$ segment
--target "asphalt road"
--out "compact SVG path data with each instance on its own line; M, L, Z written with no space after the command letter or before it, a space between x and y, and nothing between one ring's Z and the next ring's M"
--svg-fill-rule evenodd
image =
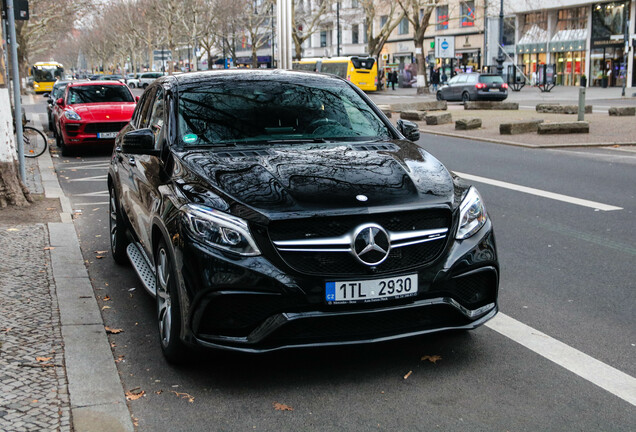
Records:
M401 430L492 431L636 431L636 411L632 403L572 372L573 367L559 365L535 350L524 347L524 336L508 337L486 325L472 332L446 333L405 341L347 348L293 351L256 356L221 353L197 353L189 365L175 369L162 360L154 314L154 301L145 293L132 268L115 265L109 251L106 175L110 153L93 153L66 159L53 149L54 161L61 185L77 211L75 221L88 270L107 326L124 330L121 334L109 335L125 391L140 388L146 396L128 403L140 431L333 431ZM526 325L548 342L557 340L585 355L583 364L596 360L631 377L636 376L636 340L634 263L636 259L636 151L629 149L532 150L472 141L423 135L420 144L453 170L482 178L474 183L480 189L495 225L502 269L500 300L502 313ZM615 206L621 210L605 211L522 191L516 185ZM276 410L274 403L285 404L294 411ZM425 356L441 356L436 363L421 359ZM606 376L597 377L602 384Z

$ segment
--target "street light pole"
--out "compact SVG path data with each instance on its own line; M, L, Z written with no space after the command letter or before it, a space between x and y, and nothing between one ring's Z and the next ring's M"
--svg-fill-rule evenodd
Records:
M340 30L340 1L337 1L336 5L337 25L337 55L339 58L340 54L340 41L341 37Z
M499 31L498 56L496 60L497 62L497 74L501 76L503 75L503 64L504 60L503 45L504 11L504 1L502 0L500 2L499 25Z
M14 118L18 152L18 159L20 176L23 182L26 180L23 136L20 91L20 81L18 68L17 45L15 26L15 21L14 4L13 0L6 0L6 13L9 26L9 36L11 43L11 63L13 84L14 96Z

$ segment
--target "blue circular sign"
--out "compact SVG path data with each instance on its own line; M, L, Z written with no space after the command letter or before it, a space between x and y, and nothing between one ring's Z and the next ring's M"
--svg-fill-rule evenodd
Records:
M441 44L441 48L445 50L449 48L449 43L447 41L443 41Z

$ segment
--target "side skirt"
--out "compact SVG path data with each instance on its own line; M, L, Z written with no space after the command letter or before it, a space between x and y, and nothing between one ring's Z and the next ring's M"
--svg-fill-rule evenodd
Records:
M145 289L154 297L156 296L156 278L154 269L140 244L134 242L129 244L126 250L128 256Z

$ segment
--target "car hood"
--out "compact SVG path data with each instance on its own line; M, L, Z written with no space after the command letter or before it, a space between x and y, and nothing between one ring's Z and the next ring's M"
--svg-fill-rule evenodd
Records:
M90 121L110 121L114 122L129 121L131 118L136 105L136 102L112 102L110 103L75 104L68 107L76 112L81 116L83 120Z
M177 181L189 201L201 203L225 211L232 211L245 206L272 219L289 217L289 213L309 215L328 210L345 213L376 210L420 208L426 206L453 208L456 199L453 177L439 161L416 145L407 141L392 141L384 143L299 145L278 147L243 149L233 148L189 151L177 155L176 163L185 165L174 170L185 174ZM245 215L244 208L237 212Z

